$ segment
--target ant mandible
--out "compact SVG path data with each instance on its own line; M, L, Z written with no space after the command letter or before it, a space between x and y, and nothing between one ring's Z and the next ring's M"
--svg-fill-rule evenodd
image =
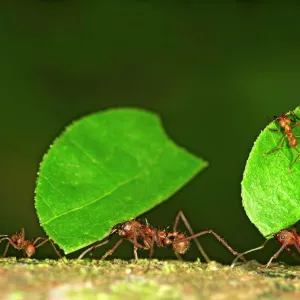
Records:
M146 224L146 225L134 220L115 225L110 234L105 241L97 243L84 251L78 258L81 259L89 252L93 252L97 248L109 242L111 235L118 234L121 238L115 245L102 256L102 260L113 253L122 243L125 239L133 243L135 260L138 260L137 250L140 249L149 250L149 257L153 257L154 245L161 247L171 247L178 259L181 259L180 254L184 254L188 249L190 244L190 239L194 240L199 250L207 262L211 261L196 238L206 234L213 234L217 239L220 242L233 254L239 256L242 260L246 261L245 258L236 251L219 235L212 230L205 230L195 234L192 229L183 212L179 211L175 220L172 232L160 231ZM180 218L182 220L191 235L186 237L183 233L178 233L177 229Z
M283 113L282 115L278 117L274 117L276 121L277 120L280 127L283 128L283 132L279 129L275 129L267 128L271 131L274 132L278 132L284 135L283 139L280 145L280 146L262 156L265 157L268 155L278 151L282 149L284 145L285 140L287 139L289 146L297 152L297 156L296 157L290 166L290 168L295 164L298 159L300 155L300 152L296 147L298 144L297 138L300 138L300 136L296 136L293 132L292 130L296 127L300 125L300 122L296 122L296 119L300 120L300 119L294 112L290 112L290 116L291 114L295 119L293 120L286 114ZM293 126L289 124L294 123Z
M283 250L288 251L295 259L299 261L299 259L289 246L294 246L299 253L300 253L300 235L296 230L295 228L292 228L288 229L284 229L275 234L270 234L282 245L280 248L270 259L266 265L260 267L264 268L268 268L273 260L274 259L276 259ZM258 250L263 249L269 240L266 240L262 245L256 248L247 251L237 256L234 260L231 265L231 268L233 268L238 259L242 256L247 254Z
M6 256L8 249L10 245L14 247L15 249L19 250L23 250L24 254L24 257L28 257L29 258L35 253L36 249L44 245L45 243L50 242L52 246L59 258L63 257L62 256L56 248L52 240L48 238L37 237L33 242L30 241L25 239L25 232L24 228L22 228L21 233L17 233L10 236L6 235L0 235L1 239L0 238L0 243L5 240L7 241L6 247L2 257ZM42 240L43 241L38 244L37 243Z

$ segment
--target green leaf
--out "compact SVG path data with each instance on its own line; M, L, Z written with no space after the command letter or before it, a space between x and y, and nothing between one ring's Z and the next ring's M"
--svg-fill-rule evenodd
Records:
M74 123L55 141L41 163L37 182L35 203L40 223L50 238L54 240L66 253L72 252L106 237L114 225L134 218L154 207L171 196L208 164L204 161L178 146L167 137L161 125L159 118L153 113L133 108L121 108L108 110L90 115Z
M286 139L283 148L273 153L263 157L267 153L279 147L282 140L286 137L282 133L269 131L269 129L280 129L279 122L275 120L263 130L255 142L248 159L244 173L242 184L242 191L243 205L249 218L264 236L275 233L296 223L300 218L300 159L290 168L291 164L297 156L297 152L289 146ZM300 126L293 128L293 133L300 136ZM298 107L293 112L300 117L300 108ZM286 114L290 115L290 112Z

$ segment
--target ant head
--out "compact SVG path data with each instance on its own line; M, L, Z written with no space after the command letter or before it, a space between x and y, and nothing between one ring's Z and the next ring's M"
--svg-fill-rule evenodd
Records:
M124 223L119 223L115 225L114 225L111 231L111 233L113 233L121 229Z
M115 225L112 230L111 234L112 234L117 232L120 236L124 237L128 235L126 234L132 230L131 222L129 220L128 222L120 223Z
M15 243L17 243L17 241L19 238L19 234L14 234L10 236L10 239Z
M34 254L36 249L34 245L30 243L28 243L24 246L24 250L29 258Z
M295 232L293 230L285 229L280 231L275 235L275 236L279 243L283 244L292 245L294 242L295 236Z

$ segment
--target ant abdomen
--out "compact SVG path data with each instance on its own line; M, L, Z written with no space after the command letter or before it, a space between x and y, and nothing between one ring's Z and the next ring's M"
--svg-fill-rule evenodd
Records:
M35 252L36 247L30 243L29 243L24 246L24 250L29 258L36 253Z
M180 240L185 238L185 235L183 234L177 234L177 237L175 237L173 247L174 251L178 252L180 254L184 254L188 249L190 244L191 243L187 240L180 242Z

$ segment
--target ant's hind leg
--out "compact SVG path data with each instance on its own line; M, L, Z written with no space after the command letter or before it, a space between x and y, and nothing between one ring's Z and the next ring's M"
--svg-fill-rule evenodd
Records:
M247 260L238 252L231 247L220 235L213 231L214 230L208 229L210 230L206 230L202 231L190 236L175 242L175 243L182 242L207 234L213 234L217 240L221 243L234 255L238 256L245 262L247 262Z
M183 213L182 211L179 211L176 216L175 221L173 227L173 232L177 232L177 229L180 218L182 220L185 226L188 230L191 236L192 236L195 234L190 225L187 219ZM194 241L197 247L207 263L211 261L210 259L204 250L197 238L193 238ZM177 253L175 253L175 254L179 260L182 260L181 256Z

